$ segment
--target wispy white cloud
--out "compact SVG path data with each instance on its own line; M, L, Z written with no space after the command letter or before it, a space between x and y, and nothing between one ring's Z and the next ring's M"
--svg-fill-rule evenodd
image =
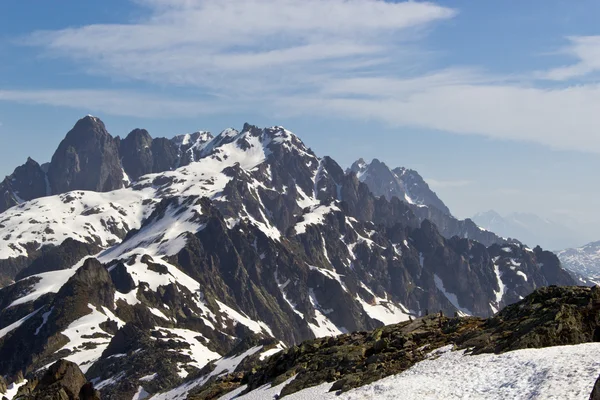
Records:
M261 87L283 90L309 84L318 76L324 76L341 69L356 69L356 63L388 56L401 42L409 40L417 31L433 22L450 18L455 15L455 10L424 2L389 2L380 0L190 0L142 0L137 2L148 7L150 14L146 19L128 24L101 24L61 30L36 32L25 39L25 43L44 47L49 54L74 59L94 73L115 74L137 80L143 80L163 84L187 85L233 94L237 90L249 93ZM250 84L251 90L244 90Z
M461 134L482 135L497 139L533 142L559 149L566 149L600 153L600 136L597 129L600 124L600 85L592 84L553 89L546 89L510 84L499 84L441 83L435 86L427 86L416 90L380 92L368 86L359 91L354 87L354 96L322 97L291 97L279 104L298 113L334 113L340 115L384 121L392 125L425 128ZM403 87L406 83L401 79L393 79L387 83L391 86ZM362 97L357 97L357 93L362 93Z
M573 36L567 38L569 42L568 46L562 49L561 54L567 55L577 60L575 63L563 66L538 73L538 77L551 80L562 81L585 76L594 72L600 71L600 36Z
M258 112L282 115L334 115L345 118L373 119L395 126L425 128L461 134L481 135L496 139L532 142L556 148L600 153L600 136L596 133L600 122L600 85L588 82L575 85L563 81L600 70L600 39L596 37L571 37L566 53L577 58L575 64L539 72L519 71L518 78L491 75L479 66L432 68L426 63L428 54L420 46L422 35L433 24L452 18L458 11L432 3L407 1L359 0L135 0L149 11L146 18L123 24L99 24L53 31L35 32L24 39L24 43L42 48L46 54L73 60L88 72L147 82L160 87L184 87L187 94L194 91L203 99L209 94L211 100L166 99L128 92L72 90L0 91L0 100L78 107L85 105L112 114L142 116L187 116L224 110ZM547 88L539 78L557 80L552 88Z

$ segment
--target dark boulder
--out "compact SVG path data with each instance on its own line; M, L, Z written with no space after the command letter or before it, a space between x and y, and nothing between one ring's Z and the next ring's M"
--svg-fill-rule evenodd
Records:
M127 269L123 263L119 263L110 270L110 276L117 291L125 294L131 292L135 287L135 283L133 279L129 273L128 273Z
M100 395L98 391L94 389L92 384L88 382L85 376L76 364L72 362L64 360L59 360L51 366L37 383L34 381L26 386L17 394L17 398L24 400L92 400L100 399Z

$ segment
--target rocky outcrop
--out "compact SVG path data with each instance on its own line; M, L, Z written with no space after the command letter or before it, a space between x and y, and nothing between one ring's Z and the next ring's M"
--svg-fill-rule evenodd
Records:
M19 389L16 398L24 400L46 400L50 399L55 400L100 400L100 394L86 378L79 368L75 363L64 360L60 360L50 366L41 379L28 383Z
M153 172L154 160L152 149L152 138L146 130L142 129L135 129L124 139L120 142L120 156L122 161L123 169L131 180L135 181L141 176Z
M68 238L58 246L50 245L44 246L36 252L40 254L34 257L30 257L31 261L28 266L18 273L15 279L20 280L29 276L46 272L60 270L69 268L76 264L82 259L87 256L98 253L102 248L93 244L79 242L79 241L70 238Z
M384 327L368 332L358 332L332 337L307 341L277 354L262 362L257 361L231 374L222 376L194 390L188 398L196 400L213 398L214 393L220 395L247 384L247 392L267 384L278 385L293 377L292 381L281 390L281 397L326 382L335 382L330 391L346 391L404 371L423 359L435 349L451 344L460 349L469 348L474 355L486 352L500 353L513 350L595 342L600 340L596 335L600 330L600 289L576 287L551 287L538 290L517 304L508 307L498 315L487 320L473 317L459 318L450 318L438 313L398 324Z
M177 146L173 141L163 138L153 139L147 131L143 129L135 129L124 139L120 142L120 155L122 162L123 168L130 180L136 181L142 176L151 173L156 173L170 170L178 167L179 155L179 150Z
M94 259L88 259L48 302L41 308L38 302L38 307L20 327L0 340L0 374L10 374L20 370L28 372L34 371L61 357L61 353L55 353L70 341L63 333L71 323L93 312L90 307L113 310L115 289L108 272L104 266ZM103 335L101 330L97 333ZM8 308L2 311L12 310ZM39 299L44 304L43 299Z
M60 144L53 156L48 171L48 176L52 193L57 194L79 189L104 192L122 188L124 178L120 160L117 141L107 132L103 122L96 117L88 116L78 121L72 130L68 132L65 138Z
M459 342L464 348L473 348L473 354L488 352L497 353L526 348L539 348L552 346L569 345L600 341L600 287L560 287L553 286L540 288L519 302L508 306L497 314L486 321L476 333L464 335Z

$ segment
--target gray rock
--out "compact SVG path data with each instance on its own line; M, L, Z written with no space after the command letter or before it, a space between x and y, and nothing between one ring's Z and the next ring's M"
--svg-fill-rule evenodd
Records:
M123 177L118 148L118 142L107 132L103 122L96 117L88 116L78 121L72 130L68 132L65 138L60 144L53 156L48 171L48 176L53 194L59 194L74 190L88 190L102 192L123 188Z

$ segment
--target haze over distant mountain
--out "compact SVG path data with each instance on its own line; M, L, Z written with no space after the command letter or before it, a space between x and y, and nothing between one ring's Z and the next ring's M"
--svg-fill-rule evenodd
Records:
M578 248L572 248L560 251L557 254L565 268L576 273L578 275L589 280L592 283L600 284L600 241L597 241Z
M127 400L161 392L186 383L192 386L227 371L232 372L245 357L265 358L307 339L367 330L440 311L447 315L469 314L487 317L544 286L575 284L552 252L507 242L491 232L481 230L470 220L460 221L432 204L443 204L414 171L393 172L410 199L375 195L353 170L346 173L331 157L315 155L296 135L282 127L260 128L246 123L241 130L227 129L214 137L205 131L164 140L137 128L123 139L111 136L100 119L90 116L78 121L59 146L48 169L30 159L3 182L7 208L0 215L0 276L6 285L0 291L0 375L14 377L21 372L30 379L61 357L76 363L106 397Z
M584 239L583 235L568 227L563 224L543 218L531 213L513 213L503 216L492 210L476 214L472 218L473 221L483 228L494 232L501 236L508 238L516 238L530 246L540 245L541 247L554 250L558 250L570 247L579 246Z

